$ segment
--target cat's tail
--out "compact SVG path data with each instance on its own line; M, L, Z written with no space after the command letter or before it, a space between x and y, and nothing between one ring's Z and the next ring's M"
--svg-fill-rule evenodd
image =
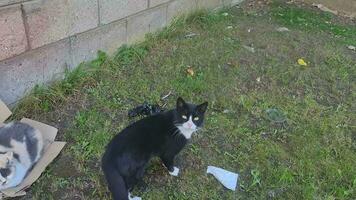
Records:
M129 200L129 194L125 182L123 178L119 173L114 164L110 162L111 161L105 159L105 154L102 161L102 167L109 189L110 190L112 194L113 200Z

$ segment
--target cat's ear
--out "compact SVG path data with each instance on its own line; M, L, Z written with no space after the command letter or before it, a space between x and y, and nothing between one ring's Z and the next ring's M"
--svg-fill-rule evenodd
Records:
M184 108L185 104L186 104L184 100L180 97L178 97L177 102L177 109L182 108Z
M197 109L199 113L204 114L206 111L208 106L208 102L205 102L197 106Z

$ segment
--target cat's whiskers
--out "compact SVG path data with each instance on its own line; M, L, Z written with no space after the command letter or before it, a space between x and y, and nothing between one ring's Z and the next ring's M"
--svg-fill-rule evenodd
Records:
M177 129L177 127L175 125L171 127L168 132L172 132L170 131Z
M170 130L169 128L169 131L168 131L171 135L174 139L175 138L179 135L180 131L177 127L179 125L174 124L173 128L172 126ZM173 131L173 132L170 131L174 130Z
M177 129L173 134L172 136L175 138L179 135L180 131Z
M202 127L196 127L196 131L202 130Z

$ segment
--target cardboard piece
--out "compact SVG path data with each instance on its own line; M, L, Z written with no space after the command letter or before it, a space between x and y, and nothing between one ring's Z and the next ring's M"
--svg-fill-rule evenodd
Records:
M21 122L25 123L39 130L42 134L44 142L44 146L43 155L26 177L21 184L14 188L11 188L6 190L0 191L0 199L3 197L11 197L22 196L26 194L25 190L31 186L41 175L45 169L59 154L64 147L66 143L64 142L55 141L55 138L59 129L53 127L27 118L22 118ZM4 121L11 116L11 112L4 103L0 99L0 127L4 125Z

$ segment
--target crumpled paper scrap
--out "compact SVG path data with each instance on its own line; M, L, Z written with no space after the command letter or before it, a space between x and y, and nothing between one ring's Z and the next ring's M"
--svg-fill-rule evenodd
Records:
M237 186L237 183L239 175L236 173L225 170L224 169L213 166L208 166L207 171L208 174L211 174L228 189L235 191Z

